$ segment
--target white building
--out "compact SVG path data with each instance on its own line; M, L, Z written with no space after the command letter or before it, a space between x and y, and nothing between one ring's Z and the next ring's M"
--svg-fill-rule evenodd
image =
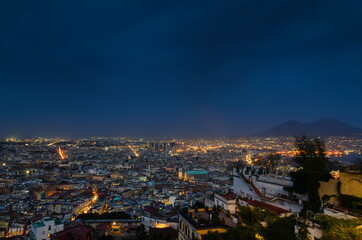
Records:
M292 195L286 190L283 188L293 186L293 181L280 177L269 176L265 175L255 175L248 172L244 169L239 170L238 172L235 168L233 171L233 185L234 193L240 197L245 198L249 200L255 200L269 204L289 211L295 213L299 213L303 206L302 202L308 200L307 195L303 195L294 193Z
M64 230L64 224L62 220L57 219L48 217L44 217L44 218L36 222L33 222L30 227L29 236L31 240L48 240L50 239L50 235L60 231Z
M236 199L232 193L228 193L226 194L221 194L223 195L215 194L214 195L214 199L205 199L205 206L208 207L220 206L223 210L228 211L232 214L236 213L237 205Z
M18 223L14 222L16 223L12 223L8 230L8 237L19 236L27 233L26 223Z

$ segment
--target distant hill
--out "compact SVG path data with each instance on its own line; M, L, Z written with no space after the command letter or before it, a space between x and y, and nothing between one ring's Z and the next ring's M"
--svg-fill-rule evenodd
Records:
M325 118L309 123L302 123L295 121L289 121L268 130L258 133L253 136L267 137L292 136L304 134L311 137L318 137L341 136L358 136L362 137L362 128L354 127L339 121L335 119L329 118Z

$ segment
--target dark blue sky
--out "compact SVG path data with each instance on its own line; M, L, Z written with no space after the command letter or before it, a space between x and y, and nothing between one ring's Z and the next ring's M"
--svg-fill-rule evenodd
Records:
M194 1L118 1L75 1L28 1L2 0L0 4L0 132L2 136L56 136L188 136L242 135L260 131L291 119L306 122L325 117L332 117L362 128L362 1L279 1Z

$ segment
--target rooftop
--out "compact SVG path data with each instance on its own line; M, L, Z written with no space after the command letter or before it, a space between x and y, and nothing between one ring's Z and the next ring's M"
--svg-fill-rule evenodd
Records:
M208 174L208 171L204 170L193 170L185 172L188 174L186 175L191 175L204 174Z
M290 211L274 206L266 203L255 200L252 200L248 202L249 204L250 205L254 207L263 207L268 209L274 212L278 215L285 213L290 213Z
M37 228L44 227L45 225L42 221L38 221L38 222L33 223L34 227Z

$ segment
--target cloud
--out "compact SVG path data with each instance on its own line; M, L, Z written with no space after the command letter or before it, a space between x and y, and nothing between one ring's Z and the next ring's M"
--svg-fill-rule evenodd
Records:
M2 81L0 100L6 103L2 109L6 114L6 123L25 115L23 122L36 121L40 118L50 119L61 118L70 124L80 125L80 122L87 122L91 125L113 123L131 124L138 118L142 118L134 128L135 132L158 126L161 121L168 130L181 125L178 120L183 113L187 115L184 129L196 129L199 122L204 122L203 114L220 120L209 123L208 128L199 131L206 134L215 126L215 132L231 133L234 128L242 130L241 125L252 124L272 111L263 102L267 101L275 108L287 108L291 105L300 106L300 113L292 112L288 115L273 116L279 122L310 114L300 100L292 98L295 88L305 92L308 99L313 98L325 105L321 114L330 115L335 105L342 105L336 111L357 122L362 119L361 114L355 112L353 106L362 101L355 92L361 88L362 40L362 26L361 3L357 1L341 4L337 1L289 1L280 0L267 2L245 1L127 1L37 1L1 1L0 6L0 75ZM340 96L326 103L325 96ZM268 124L266 120L253 127L259 128ZM246 116L242 109L247 109L253 113ZM320 89L328 89L328 93L320 93ZM230 123L227 128L219 127ZM201 109L213 109L206 112Z

